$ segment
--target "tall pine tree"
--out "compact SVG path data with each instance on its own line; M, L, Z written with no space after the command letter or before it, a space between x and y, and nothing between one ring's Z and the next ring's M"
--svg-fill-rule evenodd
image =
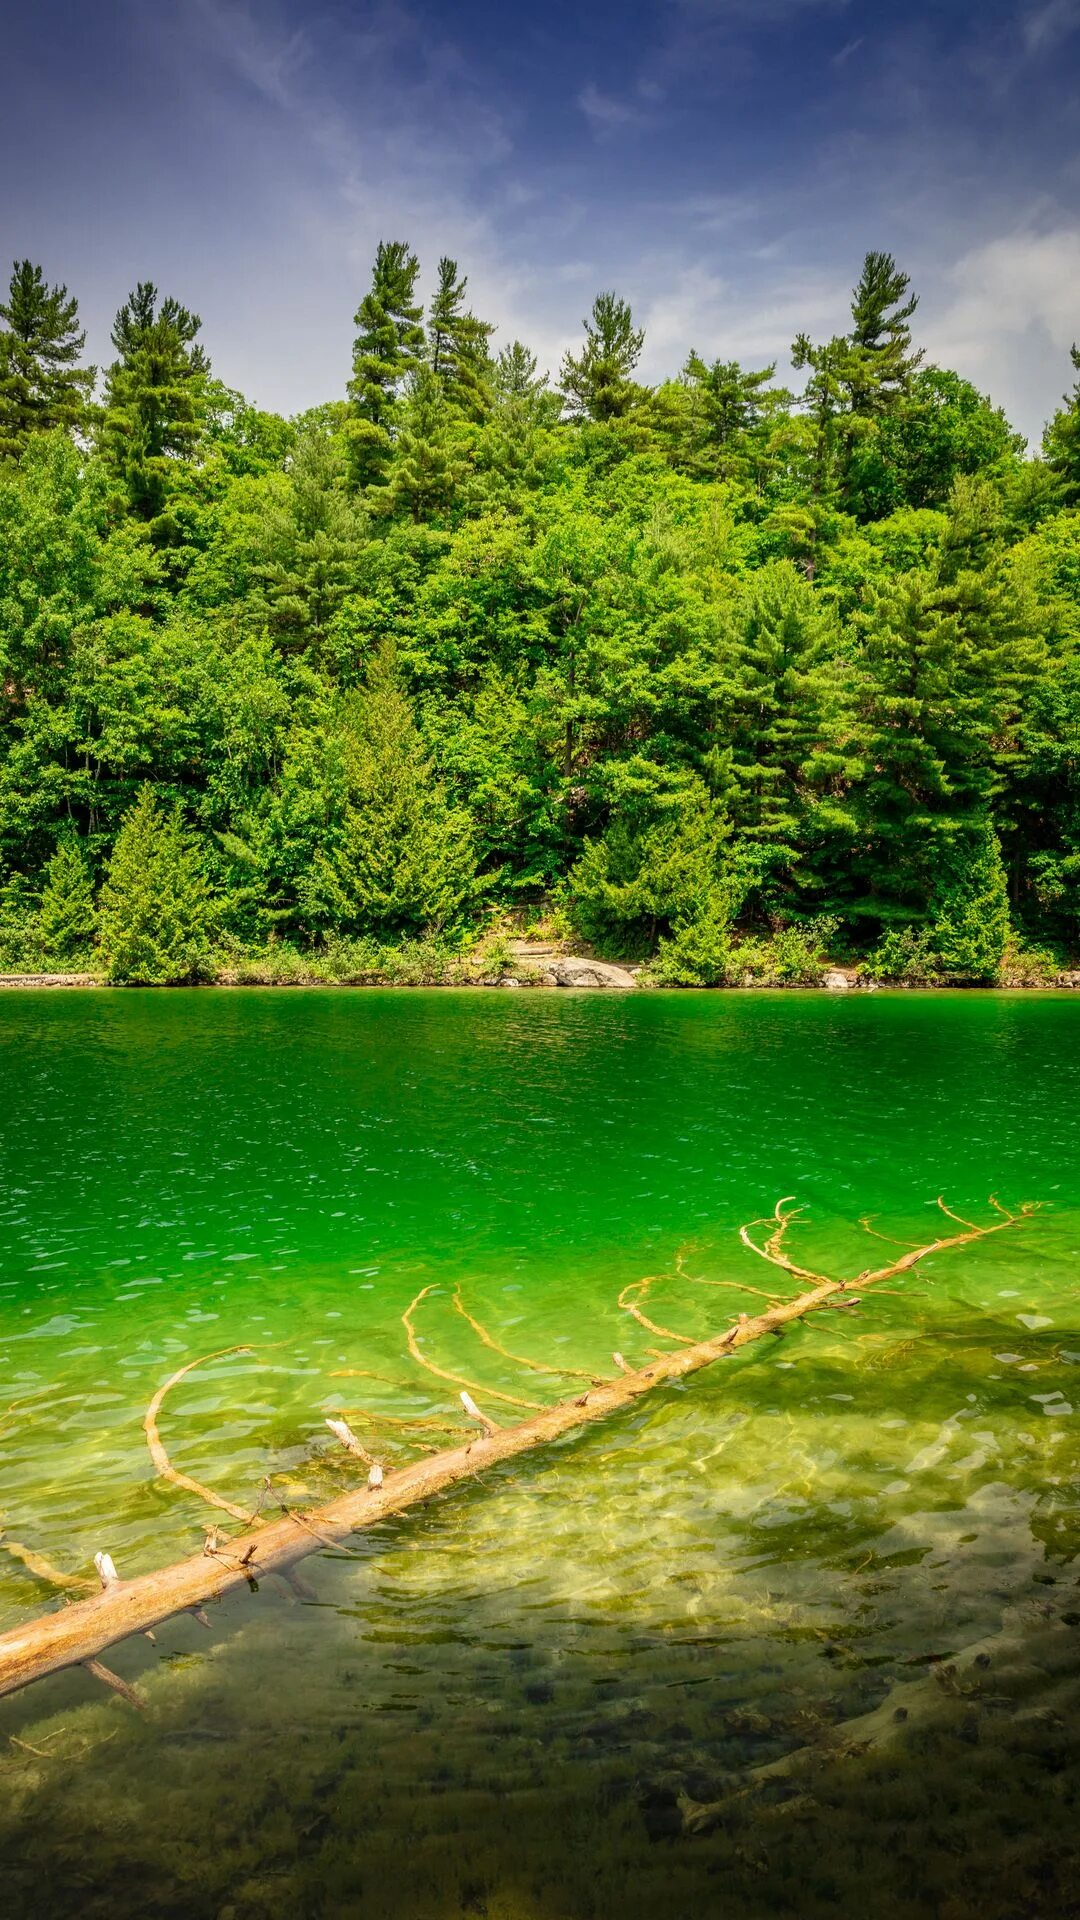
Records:
M445 256L438 263L438 282L428 313L428 358L432 371L441 382L450 404L477 421L485 416L490 405L492 366L488 343L494 328L489 323L480 321L464 307L467 277L458 275L457 261Z
M692 351L683 370L681 385L691 395L679 451L679 464L700 478L738 479L761 488L769 465L765 439L777 405L791 398L771 385L775 375L775 363L759 370L745 370L738 362L706 361Z
M356 313L352 376L348 388L350 407L347 430L352 479L357 486L383 484L392 452L398 399L408 375L421 361L425 343L421 308L415 293L419 262L404 241L379 241L373 267L371 287Z
M70 833L61 838L44 871L44 884L34 927L35 938L44 960L66 962L86 954L94 938L97 922L94 900L93 873L82 842Z
M852 329L845 377L854 414L872 416L885 411L909 393L912 377L924 356L922 350L913 350L910 321L918 305L918 296L909 293L910 278L898 268L892 254L872 250L866 254L861 275L852 296Z
M464 467L460 441L462 429L451 408L439 379L429 367L421 366L411 378L407 401L402 410L389 491L392 508L420 522L446 514L452 504Z
M569 416L604 424L627 415L633 403L635 392L633 377L644 343L644 330L635 327L630 305L611 291L599 293L585 322L586 339L580 355L565 354L560 375L560 386Z
M101 450L125 488L131 512L147 522L159 522L157 533L167 539L169 531L164 515L178 459L190 458L197 447L206 408L209 362L197 339L202 321L170 296L160 301L153 283L140 283L117 314L111 338L119 356L109 370L101 435Z
M772 562L750 576L733 611L729 682L720 702L720 734L727 744L726 769L731 817L745 841L762 850L761 871L773 875L766 891L771 895L801 869L808 851L825 836L845 827L840 795L854 768L845 744L844 699L836 664L837 640L833 618L791 562Z
M78 325L78 304L64 285L47 286L40 267L25 259L14 264L6 303L0 305L0 438L0 458L18 458L32 433L59 427L76 428L83 424L95 376L94 369L77 366L85 344L85 332Z

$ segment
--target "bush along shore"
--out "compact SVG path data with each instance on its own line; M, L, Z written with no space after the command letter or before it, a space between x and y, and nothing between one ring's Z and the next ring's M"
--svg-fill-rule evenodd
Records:
M214 378L196 313L144 282L118 308L108 369L86 367L76 298L28 259L16 263L0 320L0 969L22 978L86 972L115 984L544 981L551 968L495 964L504 931L550 919L563 958L598 955L656 986L820 985L829 973L866 984L1044 986L1071 979L1080 949L1080 379L1032 453L991 400L918 347L916 295L891 255L866 254L844 334L792 342L793 391L768 367L725 360L718 341L653 386L637 377L645 337L625 299L601 292L554 376L472 310L457 262L443 257L428 277L404 240L379 244L336 395L294 420L264 412Z
M80 966L29 966L0 974L0 988L79 988L146 984L233 987L379 987L540 988L616 991L695 986L701 983L671 976L663 964L605 959L552 932L550 925L526 928L503 921L470 943L454 945L435 937L387 945L364 939L344 940L304 952L286 942L270 941L259 949L209 948L199 969L181 973L160 968L153 979L110 975L95 950L84 951ZM1061 968L1050 955L1006 951L995 978L976 983L948 980L921 970L897 979L870 966L831 962L813 939L787 930L773 938L733 940L724 977L711 985L729 989L820 989L835 993L891 987L928 988L963 985L1011 989L1080 989L1080 969Z

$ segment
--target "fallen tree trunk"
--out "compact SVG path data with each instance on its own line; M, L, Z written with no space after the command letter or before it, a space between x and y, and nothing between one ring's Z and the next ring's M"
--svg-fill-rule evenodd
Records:
M684 1344L679 1351L663 1355L507 1427L497 1427L462 1393L463 1403L483 1421L485 1431L467 1442L387 1473L379 1485L363 1485L308 1511L283 1510L280 1518L253 1525L221 1546L213 1535L201 1553L166 1568L128 1580L112 1577L99 1593L17 1627L0 1636L0 1697L64 1668L90 1664L109 1646L256 1581L262 1575L285 1571L321 1547L340 1547L358 1530L367 1529L499 1464L611 1415L668 1382L680 1380L815 1311L853 1297L880 1280L902 1273L927 1257L1018 1226L1035 1210L1027 1206L1015 1215L999 1207L1000 1218L986 1228L963 1223L966 1230L911 1249L895 1262L844 1282L793 1264L784 1252L784 1235L797 1214L781 1201L771 1221L750 1223L773 1229L763 1247L752 1240L749 1226L740 1230L744 1245L775 1267L814 1285L794 1298L777 1301L760 1315L740 1315L735 1325L706 1340ZM407 1310L404 1319L413 1358L441 1378L458 1379L424 1358L416 1342L412 1317L427 1288ZM148 1423L172 1478L205 1495L200 1483L175 1475L157 1436L156 1419L165 1389L152 1402Z
M684 1833L704 1835L729 1819L734 1806L756 1792L819 1772L831 1761L854 1759L885 1752L919 1738L925 1725L947 1713L950 1702L963 1708L978 1708L983 1683L999 1691L1001 1671L1015 1655L1030 1663L1032 1648L1064 1631L1049 1605L1042 1603L1007 1608L1000 1629L932 1663L928 1671L916 1679L898 1679L875 1708L823 1730L813 1742L749 1770L727 1795L715 1801L699 1802L684 1794L679 1803Z

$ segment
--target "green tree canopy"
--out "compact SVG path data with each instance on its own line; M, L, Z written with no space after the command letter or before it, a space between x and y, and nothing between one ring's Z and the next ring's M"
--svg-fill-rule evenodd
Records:
M347 429L353 483L359 486L380 484L384 480L393 444L396 405L408 375L420 362L425 346L422 310L415 291L420 262L404 241L379 241L372 271L371 286L356 312L352 375L349 385L350 410Z
M585 322L585 343L580 355L565 354L560 375L560 387L569 417L604 423L622 418L631 408L635 391L633 377L644 343L644 331L634 326L630 305L611 291L599 293Z
M366 689L340 702L328 741L332 763L329 830L320 840L309 871L299 881L303 910L323 929L346 933L413 934L453 928L475 895L475 860L469 816L449 804L420 737L392 650L385 647L372 663Z
M206 410L209 363L197 339L202 321L170 296L159 301L155 285L141 281L118 312L111 337L118 357L109 369L100 437L101 452L124 488L131 513L154 526L157 537L170 538L173 528L164 515L180 460L192 457L198 446Z
M48 286L40 267L25 259L14 263L6 302L0 304L0 432L0 458L18 458L32 434L59 427L74 428L84 426L95 377L94 369L78 366L85 344L85 331L79 327L78 304L64 285Z
M196 980L205 974L209 961L214 914L200 849L184 825L178 806L163 812L150 786L144 786L122 823L109 864L101 896L100 947L110 980L134 984L168 984Z

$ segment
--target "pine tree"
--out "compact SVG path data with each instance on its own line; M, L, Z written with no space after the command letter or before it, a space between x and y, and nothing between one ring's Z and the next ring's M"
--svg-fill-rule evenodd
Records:
M0 304L0 318L5 324L0 333L0 458L18 458L31 434L59 427L77 428L83 424L95 376L93 368L79 368L77 363L85 345L85 333L78 325L78 304L63 285L47 286L40 267L25 259L14 264L6 303Z
M801 399L801 406L811 422L813 436L810 481L810 495L817 505L827 505L836 499L843 448L843 416L846 404L844 383L849 354L848 341L839 335L821 345L814 345L804 332L796 337L791 350L792 363L796 370L808 370L808 380Z
M938 867L934 899L934 916L929 938L938 973L942 978L968 982L995 979L1011 932L1005 870L997 838L990 820L984 819L946 845Z
M862 273L852 296L852 330L845 377L854 414L872 416L886 411L909 392L912 376L924 357L922 350L913 351L910 321L918 306L918 296L909 294L910 278L898 268L892 254L872 250L865 255Z
M533 487L541 482L546 431L556 425L560 410L559 400L549 387L546 374L539 374L537 358L518 340L500 351L492 366L492 405L478 447L478 462L485 471L498 477L506 499L520 497L521 490Z
M496 399L503 404L519 402L536 409L549 394L547 375L538 373L538 358L519 340L515 339L509 346L502 348L493 365L493 385Z
M417 523L445 514L451 506L464 468L453 416L440 381L431 369L422 366L412 375L406 404L400 416L389 491L392 510L408 514Z
M355 580L368 525L364 507L347 488L344 458L336 441L315 423L301 430L292 455L286 485L262 520L263 553L258 571L266 604L268 629L280 646L310 652L325 662L333 622Z
M356 486L382 484L392 451L398 398L408 375L420 362L425 343L421 306L414 295L419 263L405 241L379 241L369 290L356 313L352 377L349 383L350 416L347 425L352 477Z
M912 349L909 321L917 306L917 296L908 295L909 280L888 253L870 251L865 257L862 273L852 296L852 333L814 345L805 333L798 335L792 347L793 365L810 370L801 405L813 424L814 440L811 487L816 504L835 503L864 520L889 511L896 502L890 498L878 445L879 425L905 403L923 354Z
M747 842L765 849L774 880L796 868L824 829L844 826L840 801L828 801L831 790L841 790L852 769L846 748L842 693L835 664L837 638L829 613L791 562L773 562L751 575L733 615L730 682L721 700L718 730L728 749L726 771L732 820Z
M69 836L61 840L46 866L44 884L35 923L35 940L44 958L67 961L86 952L92 942L97 926L92 869L78 838Z
M348 797L335 831L329 833L302 891L301 907L312 923L347 933L416 934L452 926L476 892L474 848L469 818L449 803L424 748L390 647L384 647L372 663L365 692L344 702L337 749L344 761Z
M586 336L582 352L576 356L565 354L560 375L560 386L569 416L603 423L624 417L631 409L636 389L632 378L644 344L644 330L635 328L630 305L609 291L597 295L590 315L584 321Z
M690 389L693 401L690 417L692 446L685 450L683 463L695 474L723 479L737 479L761 485L768 467L763 434L778 402L790 398L770 385L775 375L775 363L763 369L747 371L736 362L715 361L708 365L696 352L691 352L682 374L683 385Z
M111 338L119 356L109 370L100 448L124 486L131 512L148 523L162 520L178 460L192 457L199 440L206 406L209 363L196 338L202 322L169 296L160 302L153 283L140 283L117 314ZM163 521L158 534L167 538L169 529Z
M567 882L575 925L590 942L623 958L644 957L666 936L694 925L698 936L726 954L726 936L734 903L727 864L731 826L724 810L695 776L664 771L644 761L629 761L616 770L611 792L611 816L603 835L587 840Z
M440 381L449 402L469 417L479 420L484 417L490 404L491 361L488 344L494 328L463 308L468 278L458 276L457 262L447 256L438 262L438 283L428 314L428 361L432 371Z
M863 640L860 690L863 774L851 799L861 826L851 864L854 877L862 883L858 911L876 916L887 926L921 911L932 894L955 835L978 827L1005 787L1018 751L1017 729L1028 692L1044 670L1045 648L1025 586L999 561L976 573L962 566L965 526L962 514L940 560L932 567L885 579L855 622Z
M123 819L109 864L101 897L100 948L110 980L133 984L172 984L206 977L209 970L213 908L199 847L184 827L178 806L166 813L160 812L153 789L148 783Z

